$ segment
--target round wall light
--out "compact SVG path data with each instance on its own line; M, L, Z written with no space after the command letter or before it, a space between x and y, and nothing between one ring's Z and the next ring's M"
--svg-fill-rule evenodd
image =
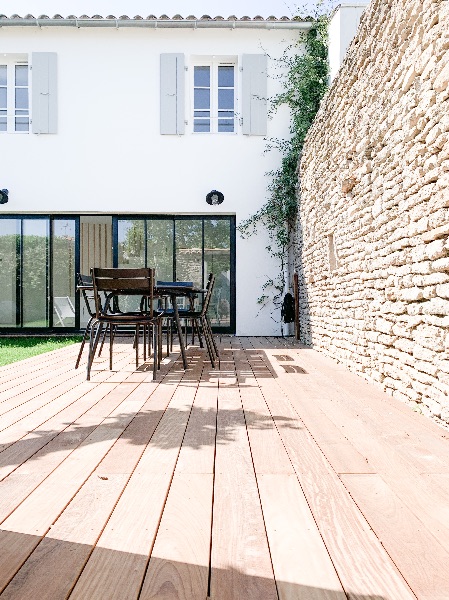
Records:
M210 205L217 205L221 204L224 200L224 194L216 190L213 190L207 194L206 198L206 202Z
M0 190L0 204L4 204L8 202L8 195L9 193L7 189L4 189Z

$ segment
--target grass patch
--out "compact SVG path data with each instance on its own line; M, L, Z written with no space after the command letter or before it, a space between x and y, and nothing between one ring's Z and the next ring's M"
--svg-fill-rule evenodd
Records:
M69 336L67 337L27 337L5 338L0 338L0 366L2 366L31 357L58 349L74 343L81 342L83 336Z

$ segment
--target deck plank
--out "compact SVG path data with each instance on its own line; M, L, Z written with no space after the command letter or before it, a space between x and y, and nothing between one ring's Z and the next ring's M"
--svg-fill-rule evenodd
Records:
M332 394L317 394L312 398L306 394L300 403L293 390L302 391L300 377L290 376L283 384L291 399L292 404L310 429L314 431L313 420L309 419L307 414L314 411L314 407L318 405L345 434L346 438L365 456L371 467L380 474L393 491L437 538L440 543L449 551L449 511L444 508L447 504L447 490L434 486L431 481L423 477L423 467L428 463L432 466L424 470L427 474L439 472L441 465L447 458L449 445L447 440L438 430L433 453L424 445L418 461L412 443L404 442L404 436L409 439L406 433L408 417L414 421L416 416L410 409L403 417L404 423L402 430L397 424L386 419L385 406L372 405L365 408L371 401L363 396L363 404L359 403L361 399L350 392L343 392L332 383ZM317 389L316 376L311 383L311 388ZM394 398L389 399L392 405L398 403ZM326 378L322 374L320 381L326 382ZM426 425L425 432L429 436L429 429ZM440 445L447 450L442 453ZM326 452L325 445L321 448ZM329 360L324 360L325 366ZM328 455L331 448L327 448Z
M114 346L114 370L109 372L107 351L95 359L91 382L86 382L84 364L78 372L73 369L78 345L0 368L0 410L12 409L0 417L0 465L0 578L5 589L0 597L10 600L63 600L192 599L256 600L449 600L449 506L449 433L367 383L331 359L286 338L238 338L222 336L219 369L211 369L205 350L188 347L189 370L182 370L177 349L165 362L153 383L151 359L136 370L131 340L120 338ZM56 371L62 378L54 388Z
M208 590L214 468L218 380L205 363L197 391L158 532L152 552L139 600L205 600Z
M303 490L346 593L350 592L352 597L359 599L372 595L377 595L387 600L413 600L414 595L347 492L342 483L307 430L303 428L294 430L282 429L281 436L291 459ZM293 419L298 417L287 398L278 395L274 398L270 393L272 380L260 378L259 383L271 412L275 415L279 411ZM277 384L281 386L290 374L278 372Z
M186 371L186 381L179 384L169 404L111 516L106 525L70 597L71 599L88 600L135 600L138 595L164 507L198 384L198 380L192 377L192 371ZM201 369L201 361L196 364L197 379Z
M449 552L443 548L423 524L392 491L379 475L343 475L342 479L345 486L390 555L394 556L394 560L401 572L407 573L407 581L418 597L443 598L449 599Z
M296 475L281 474L258 474L258 483L269 542L277 588L280 600L342 600L345 596L339 579L300 486Z
M277 595L257 485L254 472L238 385L235 371L232 347L221 349L217 426L217 441L213 517L211 565L211 598L219 600L235 600L235 598L277 600Z
M54 600L61 598L66 598L76 583L102 531L140 458L153 434L176 388L175 381L171 378L172 385L166 387L162 385L142 384L131 393L128 399L142 407L66 509L41 541L28 559L9 584L2 597L9 598L33 599L37 596L43 599ZM181 373L178 369L178 382L181 378Z
M264 520L267 532L279 600L341 600L344 595L342 587L286 451L245 352L240 348L234 352L235 362L251 449L263 511ZM275 421L284 428L295 429L302 427L299 418L294 420L281 414L276 414ZM262 376L262 370L258 364L258 373ZM261 425L257 422L261 416L263 420Z

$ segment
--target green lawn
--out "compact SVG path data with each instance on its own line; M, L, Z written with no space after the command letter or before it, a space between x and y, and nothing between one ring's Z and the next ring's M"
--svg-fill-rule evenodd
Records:
M27 337L5 338L0 338L0 366L2 366L63 347L74 343L81 342L82 336L69 336L67 337Z

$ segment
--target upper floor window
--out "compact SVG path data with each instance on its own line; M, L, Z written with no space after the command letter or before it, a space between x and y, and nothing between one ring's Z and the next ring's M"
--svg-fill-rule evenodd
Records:
M236 131L236 65L234 64L211 61L193 65L193 131L200 133L232 133Z
M30 126L29 99L29 71L27 63L19 63L10 61L0 65L0 132L29 132Z

